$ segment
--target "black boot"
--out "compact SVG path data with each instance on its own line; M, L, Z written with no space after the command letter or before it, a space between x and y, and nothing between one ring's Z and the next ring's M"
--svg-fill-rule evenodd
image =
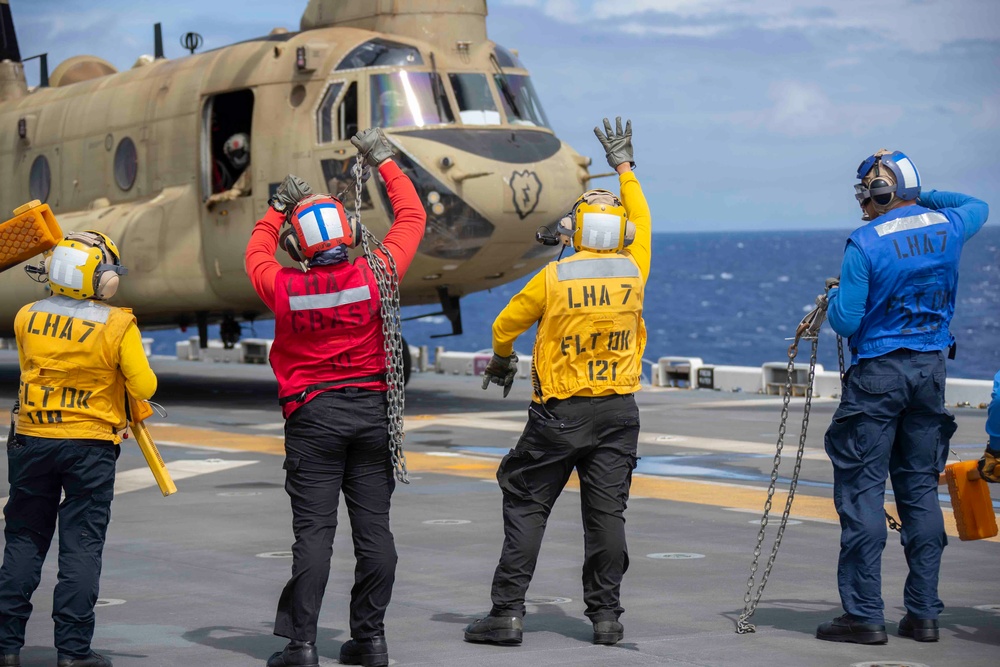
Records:
M522 644L523 619L515 616L488 616L474 622L466 627L464 637L466 641L478 643L491 643L501 645L518 645Z
M884 624L863 623L857 620L849 614L845 614L828 622L822 624L817 628L816 636L819 640L865 644L886 644L888 640Z
M4 654L0 656L0 667L20 667L20 662L18 654Z
M314 642L303 642L295 640L291 640L282 651L274 653L267 661L267 667L319 667L317 650Z
M341 648L339 662L344 665L361 665L365 667L386 667L388 663L388 650L386 641L384 636L380 635L375 637L359 639L352 639L344 643Z
M88 656L81 658L72 658L60 655L57 662L57 667L113 667L113 663L110 659L92 651Z
M912 638L920 642L937 642L939 639L939 632L938 621L935 619L917 619L912 617L907 613L900 621L898 627L898 632L899 636Z
M624 630L623 626L620 622L608 620L608 621L593 622L593 643L603 645L614 645L623 639L624 635Z

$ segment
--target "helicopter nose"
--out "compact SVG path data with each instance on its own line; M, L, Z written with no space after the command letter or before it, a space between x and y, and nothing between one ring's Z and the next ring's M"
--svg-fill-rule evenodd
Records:
M506 261L522 257L526 247L533 249L536 228L556 221L582 191L577 172L579 168L558 138L547 132L522 130L496 130L440 128L394 132L388 135L400 149L397 161L411 178L428 212L427 234L419 252L443 259L469 260L489 244L489 251L476 260L491 264L503 254Z

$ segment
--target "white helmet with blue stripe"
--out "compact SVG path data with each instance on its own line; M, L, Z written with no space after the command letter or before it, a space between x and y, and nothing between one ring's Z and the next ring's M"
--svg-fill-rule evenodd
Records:
M856 198L863 208L870 201L875 211L881 215L892 208L900 201L911 201L918 198L921 188L919 172L908 156L901 152L882 149L867 158L859 165L857 176L862 182L855 185Z

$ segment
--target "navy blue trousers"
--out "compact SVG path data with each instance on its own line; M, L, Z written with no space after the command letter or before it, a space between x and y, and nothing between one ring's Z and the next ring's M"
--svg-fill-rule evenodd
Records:
M909 570L904 590L904 604L910 616L920 619L936 619L944 606L938 595L938 579L942 553L947 541L938 499L938 477L946 462L950 438L956 429L954 418L944 407L945 362L943 353L898 350L877 358L862 360L848 372L843 397L825 437L825 447L834 467L834 498L842 529L838 574L839 591L844 611L865 622L884 624L884 606L881 594L881 558L887 537L884 509L885 481L889 478L902 525L901 540Z
M42 567L58 522L59 536L58 578L53 597L53 612L55 645L60 657L80 658L89 655L95 624L94 608L98 597L103 551L114 490L115 466L119 448L109 441L49 439L18 435L8 446L10 497L4 509L6 542L0 577L0 654L18 654L24 643L25 627L32 610L31 598L40 581ZM66 499L59 503L63 491Z
M524 617L525 597L536 566L547 521L555 503L575 469L579 475L585 551L582 576L586 614L594 623L618 619L624 610L620 602L620 586L629 564L626 541L624 512L627 505L633 471L636 467L639 430L639 410L630 394L598 397L574 397L564 400L549 400L547 409L533 403L528 410L528 421L516 446L500 463L496 476L503 493L504 542L491 589L492 603L491 615Z
M294 534L292 576L280 595L273 634L301 641L316 641L318 620L329 576L333 542L338 524L338 505L343 491L350 521L356 561L355 580L350 599L350 626L352 639L364 639L384 634L384 618L394 583L397 555L389 523L390 501L395 482L389 451L385 393L354 388L326 391L296 410L285 422L285 489L291 500Z

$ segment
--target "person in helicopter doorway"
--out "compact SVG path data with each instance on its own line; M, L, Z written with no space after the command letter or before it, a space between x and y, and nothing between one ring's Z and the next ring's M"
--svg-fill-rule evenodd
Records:
M239 197L247 196L252 193L252 173L250 167L250 141L247 133L235 133L227 139L223 146L223 152L228 165L216 159L213 172L214 192L206 201L207 208L211 211L217 204L233 200Z
M17 667L32 606L31 597L40 582L42 566L58 523L58 581L53 594L54 635L58 667L111 667L112 661L92 650L102 558L111 511L122 431L126 425L126 394L137 400L148 400L156 390L157 380L149 365L132 311L105 303L117 292L120 278L126 271L115 243L101 232L88 231L68 233L45 261L50 297L23 306L14 319L20 369L19 412L7 443L10 494L4 510L5 549L0 578L0 666Z
M825 437L825 447L834 468L834 498L842 529L837 581L844 614L819 626L815 635L821 640L881 645L887 642L881 586L881 556L888 536L883 510L886 477L890 477L901 522L901 540L909 570L904 590L905 614L897 627L899 635L921 641L938 641L938 616L944 606L937 593L941 556L947 541L938 499L938 477L945 464L956 420L944 407L946 369L944 351L955 346L949 327L955 308L959 263L963 246L984 226L989 206L972 196L922 189L917 168L903 152L880 150L860 163L855 188L866 224L854 231L847 240L840 279L828 279L828 317L835 332L848 338L852 357L841 400Z
M513 342L537 321L538 327L532 359L533 396L526 426L515 448L499 463L497 478L503 494L504 543L492 585L490 614L465 628L465 641L516 645L522 642L525 596L536 565L548 517L574 469L579 474L585 545L583 572L585 612L592 623L594 644L614 645L624 637L619 589L628 564L624 515L637 456L639 413L633 394L640 389L641 362L646 336L642 315L644 287L650 270L651 214L634 171L631 123L623 130L620 117L614 130L606 118L604 131L594 128L611 167L619 173L621 197L602 189L583 193L552 237L540 231L538 239L549 244L572 244L575 255L549 264L529 281L496 318L493 327L493 356L485 371L483 389L491 382L505 386L505 396L518 369Z
M306 182L289 174L270 200L270 208L253 230L245 255L249 277L260 298L275 313L275 339L270 354L285 422L285 488L291 499L294 536L292 574L279 599L274 633L291 641L267 661L267 667L317 667L317 625L329 573L341 490L350 516L357 568L350 604L351 639L340 648L340 663L378 667L389 664L383 623L393 586L397 557L389 522L390 498L395 484L389 448L385 344L378 283L367 258L349 261L348 249L360 242L361 230L354 218L348 218L342 203L329 195L314 195ZM425 230L425 212L410 180L393 161L393 149L380 129L369 129L351 138L368 165L379 168L393 209L394 221L383 242L402 279L409 266ZM279 245L304 268L284 268L273 256Z

